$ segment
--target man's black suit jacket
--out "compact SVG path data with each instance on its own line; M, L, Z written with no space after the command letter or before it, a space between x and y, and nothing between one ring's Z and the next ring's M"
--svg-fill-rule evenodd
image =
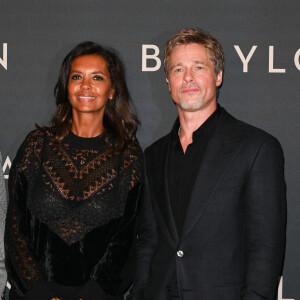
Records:
M145 183L144 196L141 210L137 246L137 266L133 288L135 299L160 300L169 299L173 283L177 278L181 300L250 300L275 299L278 282L282 269L285 246L286 208L286 190L284 176L284 161L281 146L275 138L263 131L237 120L223 109L222 110L216 129L208 144L192 193L185 219L182 235L178 236L171 209L167 181L167 166L171 135L163 137L145 150Z

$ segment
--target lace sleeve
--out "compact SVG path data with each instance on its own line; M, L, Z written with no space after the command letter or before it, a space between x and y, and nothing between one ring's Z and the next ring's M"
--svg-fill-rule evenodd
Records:
M124 168L120 173L122 183L121 194L124 194L126 198L126 203L125 210L117 231L111 239L105 254L96 267L92 276L99 284L107 294L114 295L122 295L130 286L132 282L134 263L132 253L136 231L135 224L142 185L142 153L140 147L137 145L125 152L123 164Z
M16 157L12 165L9 177L9 202L6 220L5 237L5 253L6 265L8 276L8 281L14 289L19 295L23 295L35 285L39 281L43 279L43 273L42 266L36 261L35 256L31 251L29 244L26 237L26 219L29 213L26 206L27 196L27 188L29 183L30 173L34 164L34 155L36 143L34 140L35 133L31 133L26 139L19 149Z

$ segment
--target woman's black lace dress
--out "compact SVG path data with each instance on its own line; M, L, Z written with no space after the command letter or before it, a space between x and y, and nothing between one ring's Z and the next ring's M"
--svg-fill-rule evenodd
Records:
M65 299L122 299L122 295L130 285L132 269L130 258L130 251L134 242L134 228L142 175L142 157L141 150L137 142L128 146L123 153L109 155L104 153L107 149L104 135L93 138L81 138L71 133L59 144L52 144L52 129L36 129L29 134L21 146L12 165L9 181L9 204L6 225L5 241L6 255L6 265L8 272L8 280L12 286L11 299L50 299L56 297Z

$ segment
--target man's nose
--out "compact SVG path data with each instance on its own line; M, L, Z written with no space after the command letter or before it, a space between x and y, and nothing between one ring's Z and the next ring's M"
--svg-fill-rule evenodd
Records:
M194 76L193 71L189 68L187 68L184 72L184 79L186 82L190 82L194 80Z

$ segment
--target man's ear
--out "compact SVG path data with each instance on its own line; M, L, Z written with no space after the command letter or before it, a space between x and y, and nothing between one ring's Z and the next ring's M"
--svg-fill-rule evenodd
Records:
M166 78L166 81L170 92L170 87L168 78Z
M217 76L216 74L216 86L220 86L222 82L223 75L223 71L221 70L218 74Z

